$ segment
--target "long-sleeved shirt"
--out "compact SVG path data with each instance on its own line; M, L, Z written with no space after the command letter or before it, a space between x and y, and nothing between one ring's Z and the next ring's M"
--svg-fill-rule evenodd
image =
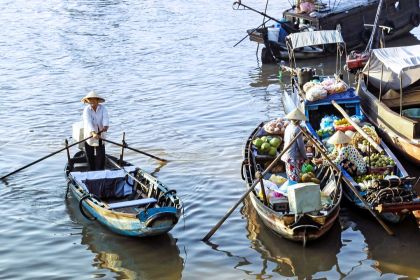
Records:
M104 105L98 104L96 111L94 111L90 105L85 107L83 113L84 135L85 138L91 136L91 132L98 132L104 129L105 126L109 126L109 119L107 110ZM87 140L87 143L92 146L97 146L98 144L97 139L90 138L92 139ZM102 134L101 137L105 137Z
M306 151L302 135L300 135L297 139L291 146L283 155L281 158L285 163L289 160L287 159L298 160L303 160L307 158L306 153ZM286 128L285 130L284 137L284 147L288 146L291 141L300 131L299 127L293 124L294 123L289 123Z
M342 162L342 161L346 159L353 163L357 168L357 173L360 175L366 173L366 164L362 156L353 145L348 145L346 146L341 148L336 158L335 160L334 158L334 163L338 164Z
M335 164L339 164L344 160L348 159L347 160L354 164L357 168L357 174L360 175L366 173L367 169L365 161L364 161L362 156L355 147L351 145L347 145L339 149L334 148L334 149L328 156ZM325 159L323 159L323 165L329 165L329 162Z

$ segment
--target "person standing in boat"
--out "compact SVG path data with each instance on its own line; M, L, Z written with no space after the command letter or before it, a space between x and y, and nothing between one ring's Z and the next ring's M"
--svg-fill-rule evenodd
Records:
M285 162L286 172L288 179L298 182L300 179L301 168L303 164L307 159L306 151L304 143L302 133L295 141L291 146L283 155L280 159ZM300 122L306 120L305 115L297 108L285 116L286 119L290 120L290 122L287 126L284 133L284 147L288 146L291 141L300 131Z
M105 99L101 97L95 92L91 90L85 97L81 99L81 102L88 104L84 109L83 114L84 136L86 138L90 136L94 136L85 142L85 150L87 157L90 170L103 170L105 166L105 146L100 137L105 138L105 133L109 127L109 121L108 112L105 106L99 103L105 102Z

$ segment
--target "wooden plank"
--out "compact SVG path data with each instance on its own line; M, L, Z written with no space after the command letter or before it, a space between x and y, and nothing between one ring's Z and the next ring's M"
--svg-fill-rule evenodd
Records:
M108 209L115 209L127 207L139 206L146 205L151 203L155 203L158 201L154 198L145 198L143 199L139 199L135 200L127 201L112 203L108 204Z

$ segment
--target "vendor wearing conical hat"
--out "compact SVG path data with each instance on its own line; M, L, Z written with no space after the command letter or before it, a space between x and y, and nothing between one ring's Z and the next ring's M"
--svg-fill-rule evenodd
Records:
M85 138L92 136L94 136L85 142L85 150L88 160L90 170L103 170L105 166L105 146L103 142L100 138L105 138L105 133L109 127L109 118L107 109L101 103L105 102L104 98L100 96L95 92L91 91L86 96L81 99L81 102L88 105L84 109L83 113L84 133Z
M287 175L288 179L298 182L301 169L302 165L307 159L305 147L302 134L300 135L290 147L283 155L281 158L285 163ZM305 121L306 119L305 115L297 108L286 115L286 119L290 120L290 122L287 126L284 133L284 147L288 146L291 141L295 136L299 134L300 130L299 126L301 121Z
M334 145L334 150L328 156L335 164L340 165L352 176L360 175L366 173L366 164L362 156L359 152L354 146L349 144L351 142L351 138L342 131L336 131L327 142ZM328 161L326 159L322 160L323 159L316 161L319 163L323 163L324 165L328 165Z

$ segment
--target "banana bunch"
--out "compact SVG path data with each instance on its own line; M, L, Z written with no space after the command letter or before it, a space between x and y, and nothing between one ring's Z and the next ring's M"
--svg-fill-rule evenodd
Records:
M337 126L346 126L351 124L347 121L347 119L346 118L341 118L343 119L336 120L334 121L334 125Z

